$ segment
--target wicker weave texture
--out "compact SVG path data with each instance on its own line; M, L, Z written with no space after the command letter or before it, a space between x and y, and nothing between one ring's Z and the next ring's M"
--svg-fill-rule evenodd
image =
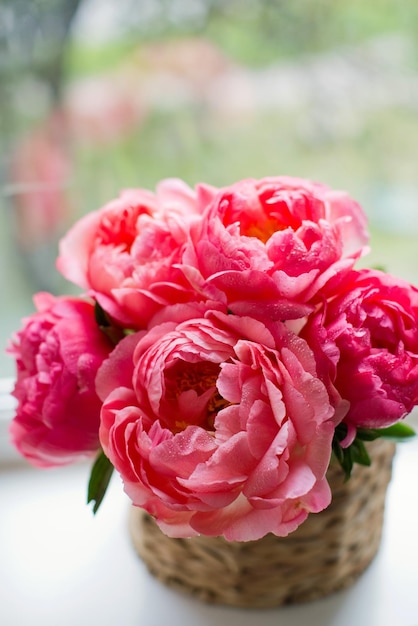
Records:
M130 532L136 550L152 574L169 586L193 595L207 602L241 607L264 608L309 601L350 586L367 567L377 552L381 538L386 490L391 477L392 461L395 449L392 443L380 440L370 444L369 451L372 457L372 467L355 466L350 481L346 482L338 464L331 464L327 475L333 494L333 499L329 508L318 514L312 514L299 529L285 538L279 538L271 534L257 541L243 542L227 542L222 538L201 536L188 539L175 539L165 536L150 517L139 508L131 507Z

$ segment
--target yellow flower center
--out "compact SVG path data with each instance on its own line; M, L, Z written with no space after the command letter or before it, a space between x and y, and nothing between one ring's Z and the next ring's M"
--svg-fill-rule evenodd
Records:
M261 222L261 221L250 223L242 234L250 237L254 237L260 240L265 244L271 236L276 232L284 229L286 226L281 224L273 218L267 218Z
M206 404L204 415L200 413L197 419L200 426L209 431L214 431L214 423L217 413L222 409L231 404L221 396L216 387L216 383L219 373L219 365L210 362L186 363L182 361L175 364L171 370L169 380L167 380L166 396L169 401L171 399L176 402L182 393L189 390L193 390L200 396L212 388L213 392ZM179 419L174 420L174 432L179 432L183 430L192 423L196 423L194 419L189 422L186 415ZM190 414L194 414L193 409L196 407L191 406Z

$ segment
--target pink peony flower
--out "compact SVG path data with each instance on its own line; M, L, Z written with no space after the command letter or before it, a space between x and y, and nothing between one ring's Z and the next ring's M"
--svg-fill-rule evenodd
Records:
M259 538L270 532L283 536L296 529L311 512L317 512L328 506L331 496L325 473L329 463L334 425L334 413L325 386L317 377L314 356L306 342L292 333L280 322L271 322L208 311L205 316L179 323L167 322L137 335L128 335L117 347L98 373L97 390L104 401L101 419L100 438L104 451L121 475L127 492L134 504L144 508L155 517L162 530L170 536L223 535L229 540L247 541ZM109 372L117 372L117 388L112 382Z
M406 416L418 402L418 290L406 282L379 271L366 269L351 272L347 280L331 300L310 319L302 333L317 355L319 373L324 381L331 380L339 394L351 404L344 420L348 427L348 433L343 445L349 445L354 439L357 427L372 428L385 428Z
M88 496L97 511L114 465L132 502L154 516L162 531L171 537L223 536L230 541L252 541L271 533L283 537L297 529L309 515L328 507L332 498L326 475L333 449L348 477L352 464L369 460L360 440L371 436L357 429L379 429L396 423L418 405L418 288L378 271L352 269L357 259L368 250L367 220L360 206L346 194L303 179L284 177L243 180L221 190L200 184L193 190L177 178L160 182L155 193L140 189L124 190L119 198L79 220L61 241L57 266L64 276L82 288L92 300L39 294L34 298L37 309L13 339L10 349L18 366L14 394L19 402L11 428L12 439L19 452L37 466L63 465L102 450L92 470Z
M360 206L345 193L333 191L322 185L292 177L272 177L259 180L248 179L224 189L217 195L203 215L203 220L193 227L193 244L188 247L183 259L185 273L196 288L203 292L207 289L218 289L218 298L223 298L234 313L263 315L276 319L296 319L313 311L312 301L319 291L340 280L352 267L356 259L366 251L368 236L365 216ZM190 268L198 268L199 275Z
M57 261L58 270L68 279L89 292L111 316L123 325L134 328L144 328L155 313L166 305L191 300L190 286L176 265L180 261L183 248L191 225L198 217L202 208L215 193L210 186L198 186L196 193L180 180L171 179L163 181L158 185L156 194L142 189L132 189L122 192L119 198L111 202L98 211L91 213L80 219L60 242L60 255Z
M11 438L18 451L34 465L43 467L63 465L96 452L100 446L98 437L101 402L95 391L95 377L98 368L113 347L95 323L93 305L87 301L64 297L58 298L46 293L39 293L34 298L37 312L26 319L23 328L16 334L9 350L15 357L17 366L17 377L14 394L18 401L16 415L11 425Z

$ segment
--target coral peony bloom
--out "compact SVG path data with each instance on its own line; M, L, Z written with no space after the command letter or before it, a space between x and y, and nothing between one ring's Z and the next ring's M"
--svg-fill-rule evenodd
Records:
M324 380L330 379L341 396L350 402L350 406L344 421L349 427L345 445L352 443L357 427L378 428L389 426L407 415L418 402L418 290L406 282L379 271L366 269L351 272L346 282L331 300L309 320L302 333L316 353L319 366L319 372Z
M132 189L122 192L119 198L80 219L60 242L60 255L57 261L58 270L68 279L89 292L113 318L123 325L134 328L145 328L153 314L166 305L190 300L190 286L179 269L175 267L181 258L182 249L187 238L190 225L200 213L202 208L214 194L214 189L201 185L195 192L180 180L168 179L159 184L155 193L140 189Z
M16 334L9 350L15 357L17 366L17 379L13 395L19 400L16 415L11 425L11 438L18 451L34 465L43 467L63 465L96 452L100 446L98 437L101 402L95 391L95 378L98 368L113 347L95 323L93 304L80 299L63 297L58 298L46 293L38 293L34 299L38 311L26 319L23 328Z
M244 180L222 190L214 199L204 214L202 222L195 225L193 232L193 245L189 246L184 257L186 275L190 271L190 281L202 291L206 288L217 289L221 297L225 298L231 311L240 314L261 314L276 319L296 319L314 310L311 303L318 291L340 280L352 267L356 259L365 252L368 236L365 216L360 206L345 193L333 191L327 187L301 179L288 177L272 177L259 180ZM188 267L199 268L200 280Z
M123 478L125 489L135 505L141 506L154 516L163 531L170 536L223 535L229 540L247 541L259 538L270 532L283 536L296 529L311 512L317 512L328 506L331 496L325 473L329 463L334 425L334 413L325 386L317 377L314 356L306 342L292 333L280 322L268 322L210 311L205 316L180 323L166 322L144 333L126 337L98 372L97 389L104 401L101 420L100 439L105 452ZM118 376L119 386L115 388L108 376L111 371L124 372Z

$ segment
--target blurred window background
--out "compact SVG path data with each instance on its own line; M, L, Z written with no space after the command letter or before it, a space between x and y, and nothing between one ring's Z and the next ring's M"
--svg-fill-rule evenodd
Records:
M13 375L13 361L2 353L9 334L20 326L20 319L32 311L32 293L43 290L61 293L75 291L54 270L58 239L75 219L114 198L123 187L154 187L160 178L179 176L192 186L201 180L219 186L246 177L286 174L311 178L348 191L362 204L370 219L372 252L363 264L382 266L401 278L418 281L418 3L410 0L208 0L0 0L0 240L1 338L0 377Z

